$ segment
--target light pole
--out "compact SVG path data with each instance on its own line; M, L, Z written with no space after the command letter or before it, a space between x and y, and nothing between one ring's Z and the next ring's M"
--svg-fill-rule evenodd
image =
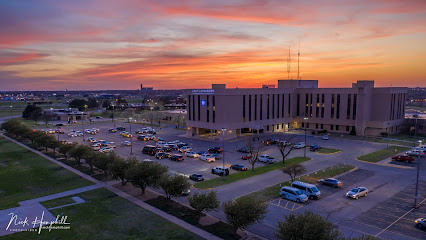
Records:
M113 126L115 129L114 115L114 109L115 105L113 104L111 104L111 105L113 109L112 118Z
M226 128L222 128L222 136L223 134L222 142L223 156L222 154L223 164L223 180L225 180L225 172L226 174L225 167L225 157L224 144L224 140Z
M83 138L83 141L85 141L84 132L85 134L84 127L84 123L83 116L83 112L81 115L82 124L82 128L83 132L82 130L83 136L82 134Z
M305 134L304 139L305 143L304 152L304 156L306 159L306 152L307 136L306 134L307 130L307 125L306 121L309 119L306 117L304 119L304 127L305 125L304 132L304 136Z
M132 152L133 144L132 129L132 122L131 124L132 118L129 118L130 128L131 143L130 148L131 146L131 151L130 155L133 155L133 150Z
M13 107L14 106L10 105L10 114L13 120Z
M414 205L413 207L418 210L419 206L417 202L418 190L419 174L420 165L421 151L421 146L422 140L417 141L419 142L419 153L417 159L418 160L417 165L417 171L416 184L415 197L414 201L415 199Z

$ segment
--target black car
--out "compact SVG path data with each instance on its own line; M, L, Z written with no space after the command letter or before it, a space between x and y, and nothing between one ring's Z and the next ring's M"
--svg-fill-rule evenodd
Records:
M175 154L176 155L172 155L170 158L170 160L175 161L183 161L184 159L183 155Z
M156 147L151 145L149 145L145 146L142 150L142 152L143 154L147 154L153 156L156 154Z
M245 165L239 164L234 164L236 165L231 165L231 166L230 168L234 170L241 171L247 171L248 169Z
M237 152L248 153L249 153L249 149L245 147L237 149Z
M178 143L177 146L178 148L182 148L183 147L188 145L185 143Z
M60 123L59 123L54 126L64 126L64 124Z
M339 181L339 180L332 178L329 178L325 179L321 179L319 182L321 183L319 184L331 186L337 188L342 186L342 182Z
M112 128L108 130L110 131L109 132L113 133L117 132L117 130L113 128Z
M156 133L157 132L153 130L149 130L148 133L151 134L155 135Z
M165 146L161 148L165 151L163 152L171 152L173 149L171 147L167 147Z
M193 174L191 175L190 175L189 179L191 179L195 181L202 181L204 180L203 175L199 174Z
M125 127L119 126L118 125L117 130L121 131L125 131Z
M155 152L157 153L161 153L166 151L161 147L156 147Z
M171 157L171 154L169 153L162 152L158 152L156 155L157 160L158 159L169 158Z
M310 151L316 151L321 149L322 148L318 145L311 145L310 147Z
M223 152L223 149L220 147L215 147L208 149L208 152L211 153L219 153Z
M144 135L140 135L136 138L139 140L144 141L149 141L149 138Z
M64 130L60 129L56 129L55 132L56 133L64 134Z
M277 143L279 141L270 139L265 139L261 141L263 142L262 143L265 145L272 145Z

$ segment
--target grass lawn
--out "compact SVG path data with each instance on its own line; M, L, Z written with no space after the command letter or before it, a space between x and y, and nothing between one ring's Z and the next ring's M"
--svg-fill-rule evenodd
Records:
M182 205L176 202L167 200L164 196L159 196L159 197L145 201L147 203L172 215L176 217L181 219L190 224L198 227L219 237L225 239L235 239L233 236L233 227L225 222L220 221L216 223L209 225L203 226L198 223L200 218L196 211L192 209Z
M0 209L5 209L18 206L18 202L69 190L94 184L77 175L24 148L0 136Z
M339 149L325 148L321 148L321 149L317 151L317 153L324 154L332 154L340 152L340 150Z
M12 111L9 109L4 108L0 108L0 117L16 116L21 115L22 115L23 109L22 110L18 110L14 109Z
M62 208L55 209L50 211L54 216L62 214L67 217L67 222L70 223L70 229L65 230L53 229L50 233L46 230L42 230L40 235L34 232L24 232L12 234L4 237L4 239L39 239L43 240L58 239L64 240L73 239L138 239L203 239L196 235L154 214L103 188L78 194L76 194L87 202Z
M355 168L355 166L338 164L338 165L331 166L315 172L308 175L304 175L297 179L301 181L313 184L317 184L320 179L333 177L337 175L351 170ZM271 200L275 198L279 197L280 188L284 186L290 186L292 181L287 181L280 184L277 184L267 188L260 190L262 191L255 192L241 197L244 198L253 198L258 200L267 201Z
M247 171L239 172L228 175L224 181L222 178L216 178L209 180L201 182L195 183L194 187L202 189L206 189L211 188L230 183L236 181L254 176L268 172L274 170L276 170L291 164L305 162L311 159L307 157L294 157L285 161L285 164L282 164L282 162L278 162L270 164L255 168L255 171L251 171L251 165L247 167L250 169Z
M395 146L391 146L384 149L361 156L356 159L369 162L377 162L383 160L401 152L403 152L408 150L411 149L407 147Z
M73 196L67 196L69 197L65 197L51 200L43 202L42 205L48 209L50 208L57 207L69 204L75 203L75 202L71 197Z

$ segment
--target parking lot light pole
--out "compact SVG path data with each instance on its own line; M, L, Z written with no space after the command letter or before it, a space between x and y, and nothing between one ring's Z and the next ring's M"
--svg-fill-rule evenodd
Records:
M307 139L306 132L307 132L307 128L306 124L307 126L306 120L308 120L308 118L306 117L304 118L305 122L304 120L305 124L304 122L305 127L304 130L305 134L304 139L305 143L304 152L304 156L306 159L306 147L307 141L306 143Z
M132 118L129 118L130 128L131 143L130 147L131 146L130 150L131 149L130 155L133 155L133 149L132 151L133 146L133 142L132 131L132 122L131 124Z
M82 134L83 138L83 141L85 141L84 133L85 133L84 129L84 125L83 114L81 116L82 124L82 128L83 132L82 130L83 136Z
M415 197L414 201L415 199L414 205L413 207L418 210L419 206L417 202L418 192L419 175L421 153L420 148L421 150L421 146L422 140L417 141L419 142L419 153L417 159L418 160L417 165L417 169L416 186L415 193Z
M113 126L115 129L114 115L114 109L115 105L113 104L112 105L113 109L112 118Z
M222 152L223 156L222 154L223 164L223 175L222 177L224 181L225 179L226 172L225 169L225 156L224 145L224 141L225 133L226 129L224 128L222 128L222 136L223 134L222 143L223 147L222 145L223 154Z

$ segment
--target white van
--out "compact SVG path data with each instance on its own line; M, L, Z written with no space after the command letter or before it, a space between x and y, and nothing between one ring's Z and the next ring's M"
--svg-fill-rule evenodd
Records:
M283 199L284 198L294 201L299 202L306 202L308 199L308 197L298 189L297 188L285 186L281 188L280 195Z
M321 193L316 186L311 184L299 181L296 181L292 183L291 186L300 190L305 194L311 199L319 199L321 194Z

